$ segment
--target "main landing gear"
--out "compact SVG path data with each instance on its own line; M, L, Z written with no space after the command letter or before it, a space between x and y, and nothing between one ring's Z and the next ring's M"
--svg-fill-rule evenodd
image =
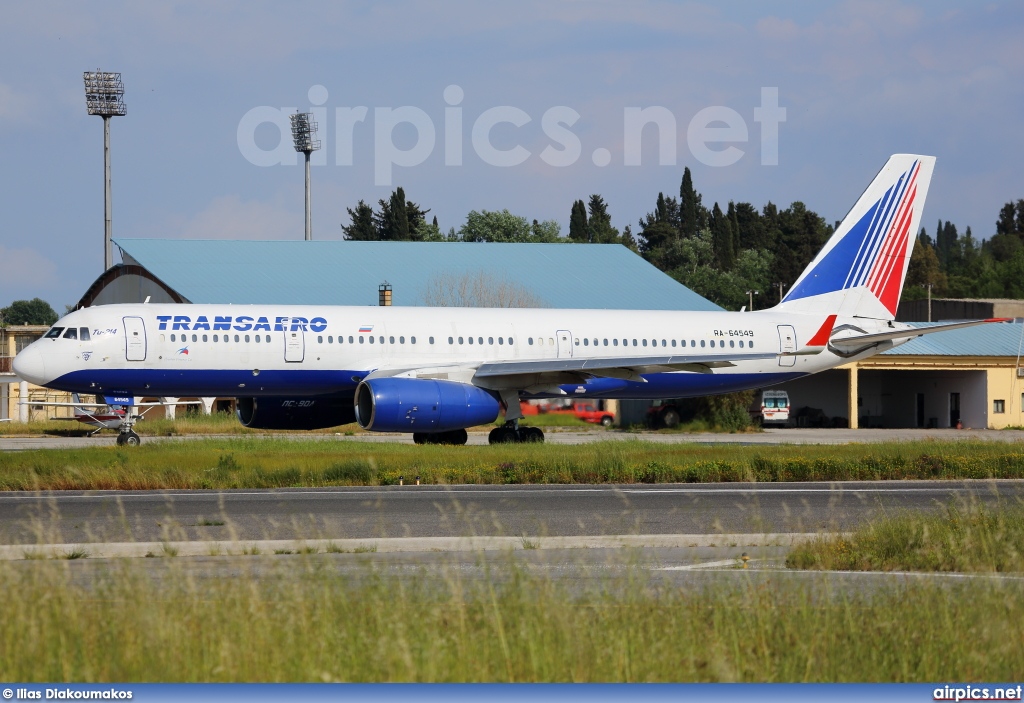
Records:
M489 444L515 443L540 443L544 442L544 434L539 428L533 427L519 427L518 419L508 421L503 425L492 430L489 435Z
M468 439L468 435L466 429L459 429L446 432L432 433L413 433L413 440L417 444L465 445Z

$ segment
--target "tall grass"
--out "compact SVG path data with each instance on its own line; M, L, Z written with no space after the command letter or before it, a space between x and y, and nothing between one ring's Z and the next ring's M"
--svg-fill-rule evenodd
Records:
M1020 678L1024 607L1020 591L981 583L949 588L930 585L889 589L852 597L788 588L749 585L688 591L661 587L641 576L626 584L571 585L512 566L499 577L472 579L458 567L401 578L383 575L370 565L352 575L337 575L331 565L357 555L242 557L231 579L200 578L180 567L182 559L168 559L146 571L153 559L99 565L77 562L26 562L0 571L0 680L17 681L864 681L1011 680ZM85 568L98 566L108 571L86 574Z
M755 447L615 441L578 445L419 446L320 439L295 440L253 437L172 442L149 442L134 448L99 447L0 453L0 490L261 488L293 486L364 485L391 485L418 475L426 484L521 484L554 483L620 484L676 482L803 481L1024 478L1024 450L1018 445L977 442L930 442L872 445Z
M951 505L942 513L902 512L867 524L848 536L823 537L797 546L787 558L787 565L794 568L838 570L884 570L971 572L1024 572L1024 507L1019 505L993 509L978 505L959 506Z

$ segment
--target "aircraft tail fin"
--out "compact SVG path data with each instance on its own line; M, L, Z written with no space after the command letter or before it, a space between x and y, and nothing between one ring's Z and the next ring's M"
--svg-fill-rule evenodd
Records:
M826 244L793 285L777 308L789 312L836 313L842 316L894 320L909 262L920 226L923 209L936 157L896 153L891 157L857 201Z

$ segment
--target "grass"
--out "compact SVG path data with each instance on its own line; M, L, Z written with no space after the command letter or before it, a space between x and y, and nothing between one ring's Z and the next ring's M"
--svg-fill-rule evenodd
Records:
M1024 572L1024 506L1019 505L993 509L980 506L949 506L943 514L904 512L865 525L848 536L823 537L796 547L787 558L787 566L804 569L849 570L956 572Z
M150 442L134 448L98 447L0 453L0 490L201 489L398 485L399 476L420 476L423 484L623 484L676 482L801 481L1024 478L1024 448L1018 444L979 442L926 442L831 446L742 446L613 441L574 446L547 444L454 447L309 439L295 440L267 437L244 437L176 442Z
M370 681L662 682L671 681L1006 681L1020 678L1024 607L1019 588L972 583L943 587L928 584L879 590L860 596L810 594L799 587L758 586L755 580L732 587L697 590L658 587L641 573L614 589L603 583L568 584L512 566L499 577L472 578L456 567L402 578L377 572L373 567L340 576L328 567L337 557L299 556L275 567L272 556L226 580L197 577L174 559L147 571L140 560L94 564L32 561L0 570L0 679L11 681L125 682L148 681Z

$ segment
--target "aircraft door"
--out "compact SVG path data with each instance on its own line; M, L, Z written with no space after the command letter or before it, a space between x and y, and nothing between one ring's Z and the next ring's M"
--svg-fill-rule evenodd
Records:
M572 343L572 336L570 332L566 330L558 330L556 333L558 358L571 358L573 354Z
M146 331L142 317L132 317L124 317L123 320L126 342L126 361L145 361L147 350Z
M304 359L304 353L305 349L303 325L299 324L289 326L293 328L297 327L299 329L286 329L285 333L285 362L302 362Z
M796 352L796 335L795 328L790 325L778 325L778 331L780 342L780 354L791 354ZM785 367L790 367L794 366L796 360L795 356L779 356L779 365Z

